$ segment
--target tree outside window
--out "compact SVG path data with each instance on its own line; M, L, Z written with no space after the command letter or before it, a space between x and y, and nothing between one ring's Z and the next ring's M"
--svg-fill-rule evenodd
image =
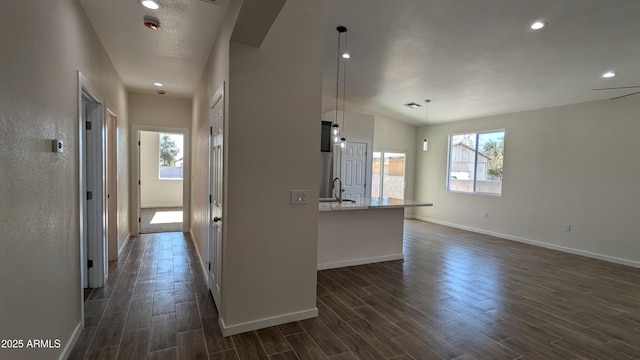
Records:
M173 134L159 133L159 179L183 179L183 134Z
M502 186L505 130L485 132L457 134L449 136L449 149L447 191L501 195Z

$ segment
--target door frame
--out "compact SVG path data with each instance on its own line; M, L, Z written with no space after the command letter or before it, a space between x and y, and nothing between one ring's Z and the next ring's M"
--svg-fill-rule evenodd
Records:
M108 261L117 260L119 251L118 244L118 231L119 227L118 220L118 199L117 195L118 190L117 157L118 146L117 131L117 116L114 112L107 108L106 126L106 168L107 170L105 175L107 192L106 201L107 216L106 221L107 257Z
M213 212L213 199L214 187L218 185L214 183L213 173L214 167L214 153L213 149L215 137L220 133L214 134L214 119L213 110L221 101L223 106L222 113L222 134L223 139L222 146L222 161L223 165L222 174L222 213L224 217L226 202L224 197L226 186L224 166L227 154L225 141L227 122L225 90L225 81L212 96L209 102L209 124L208 159L208 182L209 198L207 222L208 235L207 240L207 258L206 279L207 285L214 298L215 305L219 311L221 310L222 268L221 264L213 264L211 257L212 250L215 230L212 220ZM212 266L220 266L219 276L220 291L215 294L210 290L216 285L212 284L212 280L210 272ZM222 220L221 228L220 232L222 235L220 250L224 252L224 227L225 221ZM221 260L224 256L220 254Z
M140 187L140 131L146 131L164 133L171 133L182 134L184 141L183 146L184 150L183 189L182 187L183 197L183 232L189 232L190 226L190 191L191 173L190 169L191 163L190 132L188 128L168 127L164 126L146 125L141 125L135 124L131 126L131 151L134 155L132 160L131 191L131 197L132 201L131 208L132 217L131 222L135 224L132 228L132 236L138 236L140 233L140 216L141 210Z
M380 191L380 197L382 198L384 194L383 190L384 186L384 154L388 153L405 154L404 176L403 174L404 180L403 199L406 199L407 185L407 161L409 154L409 152L405 150L396 151L392 150L373 150L372 153L376 152L381 154L381 164Z
M104 101L91 83L82 73L78 71L78 88L77 92L78 106L78 143L79 211L80 245L81 293L82 305L84 301L84 287L103 287L108 276L105 230L106 207L105 174L106 151L105 134L105 108ZM92 107L93 111L90 116L86 116L84 111L85 103ZM86 126L87 120L92 122L92 137L87 133ZM92 205L87 202L87 190L92 188ZM91 220L95 224L101 224L90 229L86 223ZM94 261L92 270L87 268L87 263L89 259ZM88 159L98 166L87 167ZM91 150L91 154L86 150L87 145ZM82 317L84 325L84 311L82 311ZM90 231L93 236L89 236Z
M364 194L366 198L371 196L372 169L373 154L372 148L372 142L371 140L352 138L347 140L347 144L348 142L361 143L366 144L366 160L365 167L366 165L365 174L365 185ZM342 168L343 164L343 151L336 148L333 149L334 159L334 166L333 170L335 175L336 176L343 180Z

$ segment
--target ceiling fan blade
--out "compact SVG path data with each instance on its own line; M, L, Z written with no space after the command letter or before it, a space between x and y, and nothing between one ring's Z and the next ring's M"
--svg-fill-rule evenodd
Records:
M606 90L612 90L623 89L627 89L640 88L640 84L639 86L628 86L616 87L602 88L598 88L592 89L593 91Z
M638 92L634 92L629 94L616 97L615 97L610 100L614 100L630 96L638 94L640 94L640 91L636 91Z

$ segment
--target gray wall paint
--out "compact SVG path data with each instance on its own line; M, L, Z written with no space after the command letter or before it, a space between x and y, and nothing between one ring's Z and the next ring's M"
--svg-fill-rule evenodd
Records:
M221 317L227 326L236 326L308 310L315 309L317 230L317 197L319 160L317 154L319 148L318 123L320 113L324 15L324 1L305 0L286 3L259 49L229 42L242 1L231 1L193 102L193 144L192 231L200 255L207 260L208 139L209 129L209 100L225 80L227 84L226 102L227 122L225 132L225 183L227 191L225 200L224 249ZM310 205L289 205L289 192L293 189L310 189ZM281 128L293 136L287 141L278 141Z
M179 98L163 95L148 94L135 92L128 92L129 104L129 115L130 123L136 125L145 125L162 127L191 128L192 107L192 103L191 99Z
M0 221L2 236L0 243L0 287L2 291L0 309L0 339L60 339L62 348L47 350L23 350L10 353L13 359L58 358L81 320L81 290L80 286L78 170L78 89L77 70L81 71L104 99L105 105L118 116L118 142L128 143L127 101L125 89L87 18L75 0L3 2L0 14L0 31L3 35L0 62L0 130L1 134L0 149L4 155L0 161ZM128 235L128 185L126 180L118 184L120 228L118 239L121 245ZM121 179L128 179L128 157L126 147L119 147L118 173ZM51 153L51 141L54 137L62 139L65 144L64 154Z
M192 129L193 135L192 158L193 163L191 201L191 233L203 261L208 261L208 230L209 222L208 217L209 195L209 165L208 161L209 147L209 101L218 88L229 80L229 41L242 1L234 0L221 3L228 7L209 56L205 70L195 93L192 104ZM225 96L225 110L228 114L228 96Z
M421 152L422 141L418 141L420 148L416 148L416 137L417 127L379 115L375 115L374 142L373 146L375 151L395 152L402 152L406 153L405 171L405 181L406 185L405 192L405 199L414 200L415 196L414 188L416 152ZM412 218L414 213L414 208L405 208L405 217Z
M417 160L416 199L435 203L435 208L416 209L416 217L495 234L516 240L526 241L636 266L640 266L640 247L637 234L638 205L640 201L640 190L638 183L640 168L636 153L640 128L640 97L636 96L614 101L608 100L537 110L419 128L417 139L429 138L429 152L419 152ZM459 132L488 130L506 128L503 193L501 197L452 193L445 191L448 134ZM571 232L565 232L563 224L571 224ZM481 211L488 211L488 218L482 218Z
M318 126L321 104L324 15L324 1L310 0L299 0L286 3L259 49L234 43L230 47L229 90L228 159L227 174L228 178L225 241L225 257L223 265L223 300L225 305L221 314L228 326L315 309L317 234L318 211L317 202L319 159L317 155L319 147ZM310 196L309 205L289 205L290 193L292 189L308 189ZM283 129L288 136L282 140Z

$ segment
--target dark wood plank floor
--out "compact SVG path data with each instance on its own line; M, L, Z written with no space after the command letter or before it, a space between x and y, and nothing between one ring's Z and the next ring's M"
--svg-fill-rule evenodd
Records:
M397 359L640 359L640 269L632 268L409 219L405 223L405 260L318 272L318 318L288 324L224 338L217 326L217 315L192 242L181 233L149 234L132 239L118 261L111 264L111 277L106 287L94 290L85 305L86 325L70 359L278 359Z

